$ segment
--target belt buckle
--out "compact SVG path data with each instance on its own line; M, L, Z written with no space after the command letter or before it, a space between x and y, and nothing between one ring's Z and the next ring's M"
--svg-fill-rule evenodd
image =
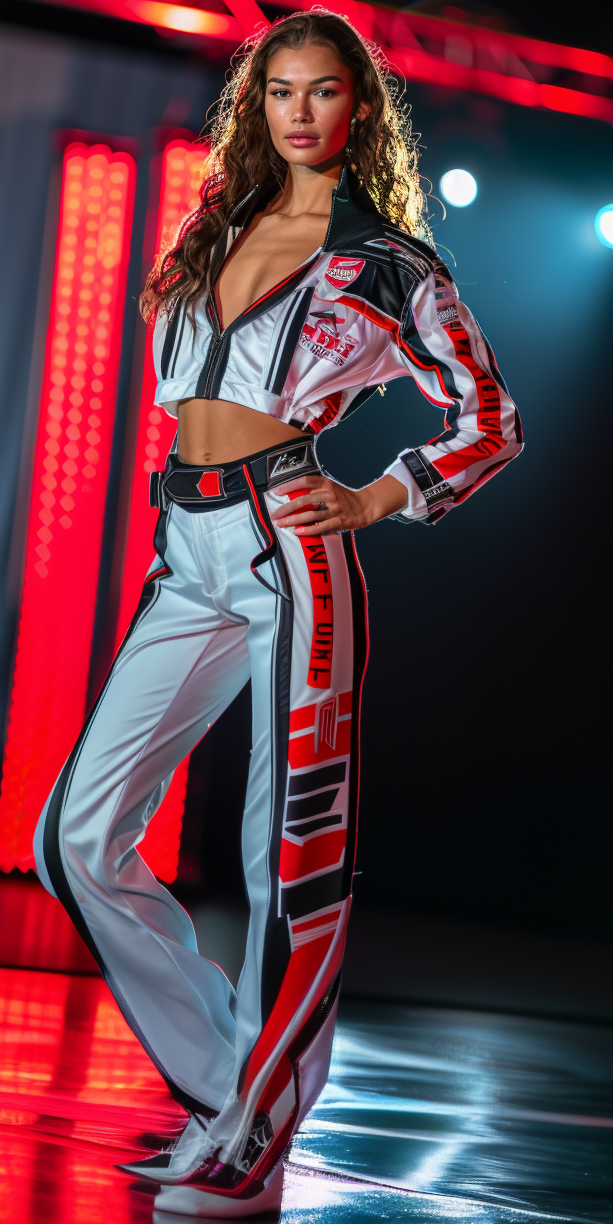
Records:
M293 448L289 448L279 454L267 456L267 481L269 485L288 480L312 464L310 453L311 442L304 442Z
M203 499L214 498L222 498L226 496L223 484L223 469L212 467L204 470L202 475L196 483L196 487Z

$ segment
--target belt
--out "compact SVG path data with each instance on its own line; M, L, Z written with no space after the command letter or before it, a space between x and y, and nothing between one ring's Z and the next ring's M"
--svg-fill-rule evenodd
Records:
M271 489L295 477L322 471L317 458L313 442L300 440L296 443L277 445L232 463L200 466L183 463L174 452L168 455L164 471L150 473L150 504L162 510L167 510L170 501L183 506L201 509L214 509L243 500L249 495L252 488L259 492Z
M171 502L191 511L213 510L249 499L254 516L266 544L265 548L251 561L251 569L255 577L268 589L289 599L289 595L275 589L257 572L257 568L276 554L278 540L262 495L266 491L302 475L322 474L313 442L300 440L295 443L276 445L232 463L200 466L183 463L174 452L169 453L164 471L155 471L150 474L150 505L165 515Z

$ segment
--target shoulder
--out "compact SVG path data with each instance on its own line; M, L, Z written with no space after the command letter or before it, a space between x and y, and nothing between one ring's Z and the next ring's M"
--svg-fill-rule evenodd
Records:
M450 278L450 274L444 262L433 247L426 242L392 224L381 214L377 214L379 225L379 233L376 247L383 264L395 267L406 281L408 291L433 274L435 277L440 275Z
M453 282L450 274L441 258L430 245L393 225L378 212L368 212L354 229L335 244L334 256L350 260L356 270L356 261L360 263L359 273L351 287L351 293L361 297L399 322L416 289L430 278L433 288L443 281Z

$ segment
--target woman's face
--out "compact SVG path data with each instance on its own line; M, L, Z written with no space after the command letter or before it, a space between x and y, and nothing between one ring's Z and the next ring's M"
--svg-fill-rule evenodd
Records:
M355 104L352 73L337 57L334 51L327 46L307 44L298 49L283 48L268 60L265 102L265 112L274 148L287 162L294 165L315 166L323 162L340 161L347 141L353 116L360 120L366 117L369 107L364 102L354 111Z

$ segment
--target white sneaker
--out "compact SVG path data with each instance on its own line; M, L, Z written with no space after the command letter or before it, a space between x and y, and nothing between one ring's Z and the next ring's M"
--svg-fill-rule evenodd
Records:
M241 1198L222 1192L203 1191L188 1185L163 1186L154 1201L153 1224L171 1224L167 1213L173 1213L178 1216L205 1217L221 1220L232 1218L250 1218L267 1213L280 1213L282 1196L284 1171L283 1161L280 1161L267 1178L261 1191L249 1198Z
M115 1166L120 1170L132 1175L163 1185L173 1185L198 1169L206 1158L211 1146L205 1135L210 1121L192 1115L186 1127L177 1141L166 1150L142 1160Z

